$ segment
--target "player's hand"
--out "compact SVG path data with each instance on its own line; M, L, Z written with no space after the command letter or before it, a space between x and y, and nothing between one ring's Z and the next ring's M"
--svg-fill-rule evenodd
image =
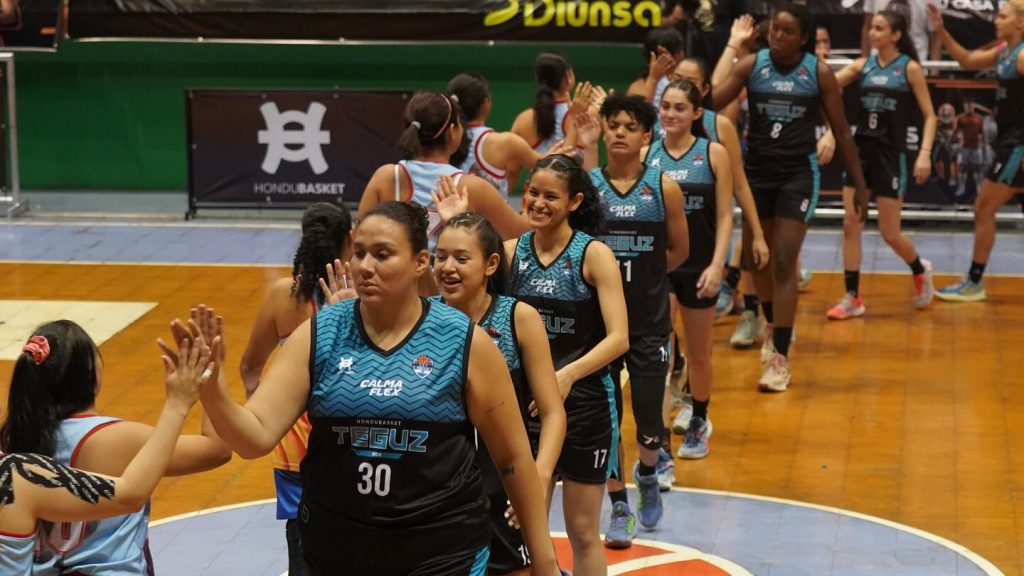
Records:
M929 2L927 6L930 20L932 25L932 29L937 33L938 33L944 30L944 24L941 11L937 6Z
M816 150L819 166L824 166L831 162L834 155L836 143L834 136L831 130L827 130L823 136L817 141Z
M446 222L457 215L469 211L468 190L464 183L460 186L456 186L454 181L449 175L443 175L439 178L437 189L431 192L432 199L442 222Z
M747 46L755 36L756 32L756 28L754 20L752 16L747 13L734 20L730 32L730 37L727 43L734 47Z
M573 116L573 122L576 129L576 133L577 147L584 150L588 149L596 143L601 134L601 125L599 120L594 116L588 113L582 113Z
M768 265L770 258L770 251L763 233L754 236L751 245L751 250L754 263L759 270L763 270Z
M587 112L594 116L599 116L600 108L609 94L603 87L594 85L591 97L590 107Z
M166 404L187 413L198 400L201 387L213 378L216 367L216 362L213 358L211 349L200 341L185 338L173 359L165 354L161 357L165 367Z
M706 268L699 277L697 284L697 296L700 298L708 298L717 297L721 283L723 271L723 267L713 264Z
M663 47L659 46L656 51L650 54L650 59L649 78L660 79L671 74L674 70L677 64L673 56Z
M333 263L326 264L325 269L327 280L320 278L319 283L324 299L325 305L331 305L341 301L356 297L355 285L350 273L350 267L349 263L342 263L339 259L335 259Z
M559 391L563 402L565 401L569 394L573 385L576 380L574 376L570 374L566 366L556 371L556 379Z
M514 529L519 530L521 529L514 509L510 501L506 500L507 507L504 516L507 522L508 526Z
M918 154L914 167L914 174L915 180L918 184L922 184L928 180L932 173L932 162L929 154Z
M593 87L589 81L578 83L575 88L573 98L568 112L572 117L577 114L584 113L589 109L593 91Z

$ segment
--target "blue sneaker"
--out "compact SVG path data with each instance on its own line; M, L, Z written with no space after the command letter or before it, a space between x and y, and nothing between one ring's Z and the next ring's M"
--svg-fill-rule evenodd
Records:
M656 466L659 488L661 492L666 492L671 491L675 480L674 473L674 463L671 454L664 449L659 450L659 458Z
M649 476L641 476L638 471L639 463L638 461L633 468L633 478L637 488L638 496L638 515L641 526L648 530L655 530L663 515L663 509L657 473Z
M613 549L625 549L631 547L633 540L637 533L636 520L627 503L617 502L613 506L611 517L611 522L608 530L605 535L605 547Z
M936 290L934 295L941 300L956 302L974 302L986 300L986 293L983 282L974 283L968 277L964 277L961 282Z
M689 459L700 459L706 457L709 451L708 441L712 431L712 426L710 420L706 420L695 415L691 420L683 443L678 449L677 454L680 458Z
M813 277L813 273L810 269L806 268L801 268L798 273L798 290L804 290L808 286L811 281Z
M718 317L727 315L733 310L735 303L735 290L722 282L715 307L715 317Z

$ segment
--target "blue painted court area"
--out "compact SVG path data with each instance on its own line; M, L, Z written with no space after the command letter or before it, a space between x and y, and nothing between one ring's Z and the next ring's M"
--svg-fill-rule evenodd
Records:
M932 535L889 522L844 511L737 494L677 489L665 495L665 513L660 530L638 534L650 546L694 548L703 561L730 574L801 576L853 576L858 575L925 576L1002 574L994 566L962 547ZM150 539L157 572L173 574L239 576L278 576L287 570L287 551L284 535L284 522L275 520L274 502L264 502L161 521L151 528ZM609 574L643 574L644 561L617 562L609 552ZM550 527L555 534L562 531L560 490L556 490ZM609 507L606 502L602 527L608 526ZM655 565L654 555L648 565Z
M290 265L300 236L299 225L293 221L237 222L175 222L171 223L51 222L26 219L0 222L0 261L39 261L107 263L238 264ZM973 235L968 232L912 232L908 232L916 244L921 256L932 261L936 272L962 274L969 266ZM838 229L811 229L802 252L803 266L822 271L842 271L842 231ZM988 270L988 274L1024 274L1024 234L1018 231L1000 231ZM876 230L864 233L862 272L907 272L907 268L884 242Z

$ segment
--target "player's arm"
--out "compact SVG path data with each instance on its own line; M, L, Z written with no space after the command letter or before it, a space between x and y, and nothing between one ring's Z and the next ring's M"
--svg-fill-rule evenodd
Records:
M478 212L490 221L503 239L515 238L529 230L526 219L513 210L492 185L478 177L471 175L463 175L462 180L468 192L468 203L470 210Z
M316 320L310 319L302 323L286 341L263 377L258 389L244 406L237 404L230 395L222 369L217 385L209 384L203 388L200 399L217 431L231 449L247 460L268 454L298 419L305 409L310 390L310 352L312 323Z
M568 391L575 382L601 369L629 350L627 313L619 266L612 251L602 242L590 242L586 250L583 269L584 280L595 288L598 295L600 309L607 335L584 355L560 369L556 373L563 396L568 396Z
M752 246L752 254L755 264L762 269L769 261L769 251L752 192L744 170L741 148L738 134L735 126L731 120L719 113L716 117L716 123L719 139L728 156L728 164L732 174L732 190L741 211L751 230L753 239ZM731 203L728 211L731 216Z
M662 173L661 177L662 193L664 204L667 246L666 255L667 271L675 270L689 257L689 235L687 221L683 207L685 202L683 192L678 183Z
M744 57L732 67L730 71L721 82L715 84L713 79L712 97L714 109L721 109L737 98L741 91L746 86L746 81L753 67L756 57L752 54ZM725 59L728 55L727 51L722 58Z
M367 184L359 203L358 212L358 218L361 219L366 212L378 204L390 200L394 200L394 176L395 164L385 164L377 169Z
M563 404L564 399L560 396L546 331L539 314L535 308L523 302L516 303L514 317L517 339L520 348L525 375L534 399L535 408L541 422L541 427L536 464L541 480L541 486L545 487L549 485L561 451L566 429L566 416Z
M929 3L928 8L931 22L936 34L949 54L966 70L979 70L993 67L997 63L999 51L1002 47L1001 43L987 49L969 50L963 47L949 32L945 27L939 8Z
M923 132L919 150L914 169L915 180L920 184L930 177L932 169L931 154L937 129L937 120L922 66L918 62L910 61L907 70L907 75L909 83L923 118Z
M752 16L746 14L734 20L730 32L730 36L724 49L712 72L711 81L713 87L725 83L733 71L737 63L749 55L749 44L757 33ZM715 110L723 109L724 104L720 105L716 99ZM734 96L725 102L731 102Z
M248 342L240 362L240 373L246 393L247 398L251 396L258 386L263 369L270 356L278 346L279 340L276 320L277 312L282 302L291 301L291 291L292 279L286 279L277 280L268 290L256 319L253 325Z
M470 420L482 436L515 511L532 561L539 567L550 566L553 574L556 569L553 544L550 537L544 493L532 455L506 363L494 343L481 328L474 326L472 331L466 389L466 402Z
M842 89L850 85L859 78L862 73L864 64L866 63L866 58L861 57L855 60L835 73L835 76L838 84Z
M854 201L855 209L862 220L866 220L868 207L868 196L858 154L846 118L840 90L834 74L824 62L818 62L818 76L822 106L826 115L828 123L836 140L837 148L847 172L853 181L855 190Z
M733 188L732 173L727 152L721 144L712 143L709 148L710 162L716 176L715 194L716 210L716 228L713 258L711 263L702 273L698 281L698 295L707 298L716 296L721 283L722 275L728 254L729 243L732 236L732 204Z

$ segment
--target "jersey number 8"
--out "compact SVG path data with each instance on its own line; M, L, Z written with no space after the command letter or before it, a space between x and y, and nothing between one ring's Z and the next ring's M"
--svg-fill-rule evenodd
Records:
M780 137L783 126L784 125L780 122L773 123L770 135L771 138L776 139Z
M378 496L384 496L388 495L390 491L391 475L391 469L389 465L385 464L381 464L375 467L371 464L367 462L362 462L358 468L358 472L362 474L361 482L357 485L357 489L360 494L367 495L374 493Z

